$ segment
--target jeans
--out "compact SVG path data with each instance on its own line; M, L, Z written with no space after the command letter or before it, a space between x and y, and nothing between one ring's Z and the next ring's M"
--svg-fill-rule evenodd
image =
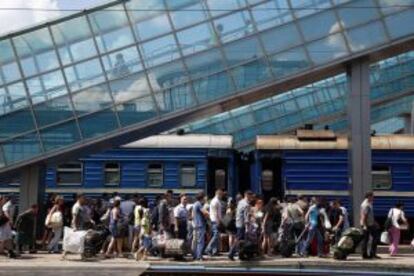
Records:
M193 253L194 255L194 259L199 260L201 260L205 244L205 238L206 228L204 227L195 227L194 229L194 233L193 237L195 240L195 248Z
M193 253L195 249L195 244L193 238L193 228L192 221L188 221L187 226L187 244L188 248L190 248Z
M376 254L377 250L377 246L379 242L380 238L379 230L378 227L374 226L369 226L364 230L364 234L362 242L362 256L365 257L374 257ZM372 244L370 249L368 253L368 244L371 236L372 238Z
M56 252L59 251L59 242L61 238L63 229L62 227L51 230L53 231L53 237L50 242L48 246L48 251L52 251Z
M398 248L400 240L400 233L401 233L400 229L399 229L394 226L392 226L389 231L391 238L391 244L389 250L391 256L396 255L398 252Z
M229 253L229 257L234 257L238 250L239 242L240 240L244 240L245 236L245 227L237 227L236 240L231 248L230 247Z
M188 225L187 227L187 222L185 221L179 221L178 226L178 239L181 239L186 240L188 235L187 233Z
M309 227L307 238L304 243L302 252L300 252L304 255L306 255L308 254L310 245L316 234L317 244L317 251L318 256L321 256L323 253L323 239L322 235L317 226L310 226L310 229Z
M218 229L218 225L216 222L212 222L211 224L212 232L212 236L210 241L206 249L206 252L209 254L213 255L217 254L219 250L219 246L220 234Z

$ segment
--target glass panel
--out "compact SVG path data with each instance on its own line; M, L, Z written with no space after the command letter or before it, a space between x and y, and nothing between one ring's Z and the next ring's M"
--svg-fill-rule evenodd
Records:
M52 25L51 27L56 44L57 45L59 54L64 65L88 58L96 55L97 53L93 40L90 28L85 17L81 16L58 24Z
M177 33L179 43L184 55L187 55L201 51L213 46L217 45L219 39L212 29L209 23L205 24L201 24Z
M108 9L95 12L89 15L93 31L96 37L98 46L100 52L103 53L134 43L134 40L132 32L129 26L128 20L126 14L123 9L122 4L118 6L112 6Z
M233 11L245 6L246 5L245 0L234 0L230 1L216 0L206 0L207 4L212 16L216 16Z
M81 63L77 64L73 66L65 68L64 72L67 78L68 84L71 91L75 91L104 81L105 80L103 71L100 63L98 59L93 59L95 60L91 60Z
M377 45L386 41L386 36L382 24L379 22L375 22L364 26L353 29L347 32L347 38L349 39L349 43L352 51L355 52L363 50Z
M222 56L219 50L215 49L210 50L187 58L186 57L185 62L188 68L190 74L193 79L198 77L216 72L221 71L225 68L223 63Z
M110 85L113 96L116 103L127 101L131 99L141 97L141 96L150 94L151 90L148 84L146 77L144 73L141 73L132 75L127 78L115 80L110 82Z
M183 64L179 59L177 61L159 66L149 70L148 74L151 80L151 84L154 90L157 91L162 89L168 87L174 86L180 83L188 81L188 74L184 68Z
M319 12L321 9L328 8L332 5L330 0L290 0L291 2L292 8L294 11L297 17L302 17L311 14Z
M345 41L340 33L338 34L332 35L328 37L318 41L312 43L307 46L310 56L313 62L317 64L328 62L335 59L339 58L347 54L347 50L345 45Z
M194 85L195 92L199 102L202 103L210 101L221 97L225 97L227 93L230 94L234 92L234 88L231 83L230 79L226 72L221 73L217 74L195 81L193 85Z
M91 138L103 135L118 128L117 120L116 119L115 114L112 109L106 109L108 110L101 111L79 119L80 128L85 139Z
M4 114L12 111L18 109L22 108L28 105L24 84L22 82L18 82L5 88L6 89L0 89L0 95L1 105L0 114Z
M3 151L1 147L0 148L0 168L4 167L6 165L6 161L4 160ZM12 182L14 182L13 180Z
M95 86L77 93L72 96L72 100L75 108L78 114L83 114L93 112L93 111L105 108L112 104L112 101L110 95L109 89L107 85L102 85L98 86Z
M179 56L179 52L173 36L169 35L161 38L150 41L141 45L142 52L145 63L147 67L151 67L177 59Z
M69 163L63 164L57 166L56 169L56 183L59 185L81 185L82 183L82 170L83 172L82 163L80 162L73 162Z
M383 13L386 14L392 13L395 12L412 7L414 4L414 0L378 0L379 6L380 6Z
M38 125L40 127L60 121L67 119L73 116L73 113L69 98L68 96L64 96L33 106Z
M167 5L171 8L170 14L174 25L176 29L191 25L203 21L207 19L205 9L202 4L199 0L193 1L184 0L184 1L177 0L173 1L166 1Z
M393 39L407 35L412 34L413 28L412 30L412 26L414 26L414 10L412 9L411 9L404 12L387 17L385 20L386 25L391 37Z
M263 55L258 40L255 38L251 38L244 40L235 42L225 46L224 50L226 55L229 66L230 66L256 58L257 58Z
M46 28L43 28L38 30L23 34L14 38L13 39L15 43L17 53L21 60L21 62L25 76L30 76L34 74L39 73L59 67L58 61L49 32Z
M10 141L3 143L2 145L6 161L8 165L33 157L40 154L41 152L39 141L36 132L28 135L16 138Z
M71 121L71 122L49 128L44 129L40 132L44 147L46 151L51 151L60 148L72 145L80 141L80 137L77 126L75 121Z
M20 73L18 70L17 64L15 61L13 50L11 44L9 40L4 40L0 41L0 84L3 83L10 82L16 80L20 78Z
M277 78L281 78L288 75L292 74L305 69L309 67L310 65L307 59L304 48L300 47L298 48L292 49L282 53L275 55L271 58L271 62L273 70Z
M183 164L182 166L181 164L181 169L180 180L181 186L186 187L191 187L196 186L196 166L193 164Z
M116 107L122 126L126 126L132 124L141 122L156 117L157 113L153 100L151 96L147 96L142 98L137 99L121 104Z
M301 43L301 39L298 31L295 24L288 24L265 32L261 35L263 42L265 50L269 53L278 52L290 47L297 45Z
M10 114L6 116L0 116L0 138L3 139L11 137L30 130L34 129L34 124L32 115L30 109L27 108Z
M113 79L120 78L130 75L130 74L142 71L143 69L136 46L128 48L103 56L103 61L105 70L107 73L109 79Z
M249 35L254 32L254 28L252 23L250 17L249 13L245 11L242 12L234 13L225 17L220 18L214 21L214 25L216 29L216 33L223 43L235 40Z
M168 89L156 94L155 95L156 100L161 111L166 113L190 107L194 105L193 97L192 94L190 84L186 83L188 84L181 85Z
M244 64L235 68L231 72L236 82L237 87L240 89L247 88L253 86L270 78L270 71L265 59L264 58L256 60L247 64Z
M350 3L343 6L338 10L339 16L345 28L349 28L353 26L373 20L379 16L378 11L375 7L377 7L373 0L361 0L359 1L353 1ZM366 8L371 7L373 8Z
M105 163L104 166L104 185L109 186L118 186L120 183L121 173L120 168L120 164L118 163L111 162L109 163Z
M144 39L165 33L171 30L168 20L166 22L164 0L154 0L150 1L146 0L132 0L125 3L131 22L138 37ZM150 33L152 29L154 33Z
M252 9L253 16L257 26L258 30L262 30L283 24L292 20L292 15L288 4L286 0L273 0L254 7Z
M163 185L163 165L161 164L149 164L148 167L147 176L148 186L151 187L162 187Z
M32 78L27 80L27 83L33 104L39 103L48 100L55 98L59 96L67 94L67 90L64 81L62 73L60 70L42 75L39 77Z
M299 21L299 24L302 30L305 40L309 41L323 37L336 32L340 31L340 26L336 20L335 14L331 11L326 11L317 14L313 16L304 18ZM323 22L323 24L320 23Z

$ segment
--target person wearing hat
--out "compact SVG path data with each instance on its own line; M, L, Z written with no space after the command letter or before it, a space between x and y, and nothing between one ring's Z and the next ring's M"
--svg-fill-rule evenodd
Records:
M51 228L53 233L53 237L49 244L47 248L49 253L59 253L59 242L61 238L63 231L63 221L64 207L65 201L64 203L64 198L60 196L56 196L54 202L54 204L47 216L45 224L46 226Z

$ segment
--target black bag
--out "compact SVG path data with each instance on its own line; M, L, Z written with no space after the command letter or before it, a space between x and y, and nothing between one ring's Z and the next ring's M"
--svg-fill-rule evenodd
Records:
M9 222L9 218L5 215L2 213L0 213L0 227L4 225L8 222Z
M248 240L242 240L241 242L240 240L239 259L242 260L250 260L255 257L259 255L258 246L258 244Z
M342 235L339 241L334 247L334 253L333 255L334 259L341 260L346 260L347 256L350 254L355 252L356 248L362 240L363 238L363 232L361 229L357 228L348 228Z
M221 224L225 231L234 232L236 232L236 229L235 218L229 214L226 214L223 218Z

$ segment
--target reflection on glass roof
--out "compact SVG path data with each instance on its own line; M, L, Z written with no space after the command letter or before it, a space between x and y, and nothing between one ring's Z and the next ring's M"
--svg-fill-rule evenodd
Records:
M242 145L252 142L256 135L281 133L292 130L309 122L316 123L320 120L325 120L337 113L343 114L346 109L346 101L347 87L345 74L337 76L314 83L305 87L298 88L288 92L235 109L182 127L188 132L197 133L233 134L236 144ZM389 98L396 97L400 94L403 95L414 88L414 50L373 64L370 69L371 89L371 99L374 103ZM399 107L394 104L395 108L399 113ZM400 110L405 110L402 105Z
M229 98L256 87L287 80L296 74L314 70L378 46L389 46L413 35L414 10L405 5L390 5L387 1L271 0L131 0L112 3L36 27L0 38L0 168L17 163L89 141L104 138L109 134L118 135L120 130L137 128L150 121L156 122L166 116L175 116L180 112ZM210 127L211 132L225 129L235 131L262 117L267 120L303 109L296 118L283 119L288 125L297 121L305 121L324 110L329 112L344 108L337 99L344 95L344 75L270 99L275 104L265 113L256 104L245 108L251 113L235 110L226 114L235 121ZM247 139L255 132L245 130L235 137L240 141ZM260 128L264 133L272 130L272 125L266 121ZM318 90L318 93L306 94L308 89ZM362 10L358 5L369 7Z

